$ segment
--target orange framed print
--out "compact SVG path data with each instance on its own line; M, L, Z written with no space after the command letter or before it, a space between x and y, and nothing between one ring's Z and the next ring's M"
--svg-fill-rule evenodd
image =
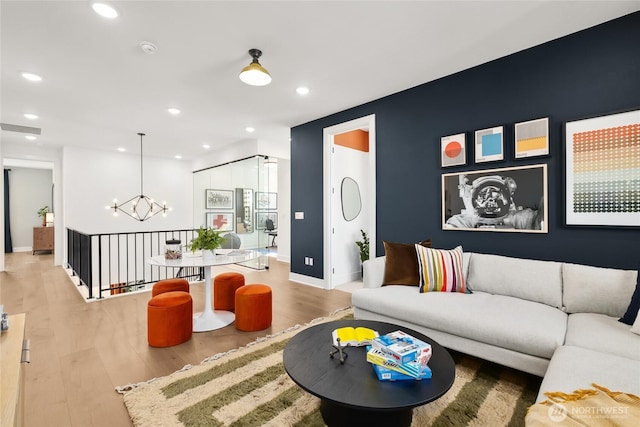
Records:
M446 167L462 165L466 165L467 152L466 147L466 133L459 133L461 134L452 135L441 138L441 167Z

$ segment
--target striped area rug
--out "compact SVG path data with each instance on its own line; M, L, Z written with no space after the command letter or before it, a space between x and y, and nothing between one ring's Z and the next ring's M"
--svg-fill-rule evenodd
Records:
M324 426L319 410L319 399L298 388L289 378L282 366L282 351L288 340L302 329L313 324L351 316L353 311L348 310L255 342L243 348L208 358L197 366L188 366L170 375L139 384L119 387L115 390L124 393L124 401L134 426L233 426L237 427L264 426L280 427L285 426L307 427ZM456 364L456 379L450 391L436 401L415 409L412 426L523 426L527 407L534 403L540 383L540 378L461 354L452 353Z

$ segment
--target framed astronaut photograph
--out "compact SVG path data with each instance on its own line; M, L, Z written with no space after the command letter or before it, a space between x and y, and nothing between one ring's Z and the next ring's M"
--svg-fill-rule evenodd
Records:
M547 182L547 164L539 164L526 166L442 174L442 230L450 230L543 233L548 233Z

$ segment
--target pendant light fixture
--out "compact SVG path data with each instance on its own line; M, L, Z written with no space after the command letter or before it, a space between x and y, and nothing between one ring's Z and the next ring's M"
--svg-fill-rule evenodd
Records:
M106 206L106 209L113 209L114 216L118 216L118 211L122 212L134 219L140 221L144 221L160 213L166 216L167 211L171 210L164 201L161 205L149 197L144 195L143 186L143 159L142 140L145 135L144 133L137 133L140 137L140 195L135 196L123 203L119 204L115 198L112 206Z
M262 67L258 60L262 54L261 50L257 49L250 49L248 52L253 59L249 65L243 68L239 76L240 80L249 85L256 86L264 86L269 84L272 79L268 71Z

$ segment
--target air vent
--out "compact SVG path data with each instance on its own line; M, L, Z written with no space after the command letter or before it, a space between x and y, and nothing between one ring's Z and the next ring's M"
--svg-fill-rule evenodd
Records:
M5 123L0 123L0 127L2 130L14 132L24 133L37 135L41 135L41 128L9 124Z

